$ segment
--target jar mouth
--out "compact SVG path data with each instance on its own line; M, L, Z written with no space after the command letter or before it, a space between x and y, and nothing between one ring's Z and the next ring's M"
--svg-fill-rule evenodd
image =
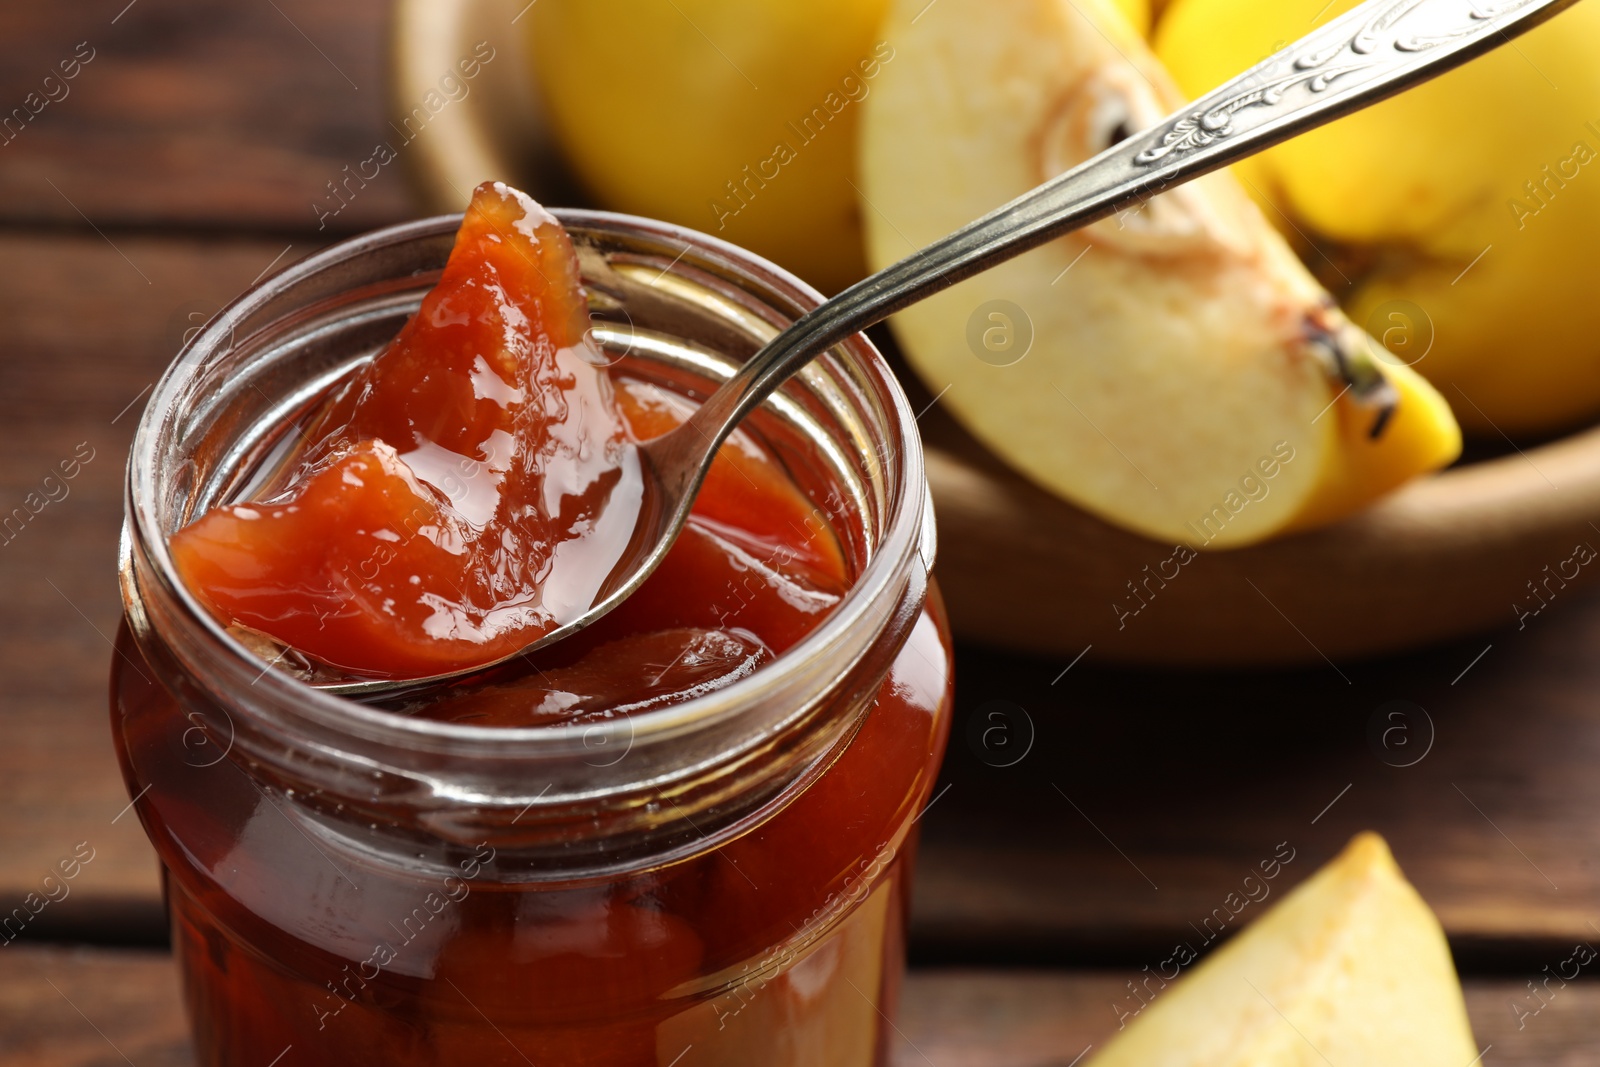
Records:
M181 446L199 408L213 421L227 414L196 388L203 374L262 335L372 273L372 264L391 264L399 281L414 286L420 271L404 271L422 247L442 265L463 216L449 214L388 227L336 244L263 280L222 311L187 345L157 383L136 432L129 461L121 568L125 606L136 628L159 599L168 626L178 622L191 639L174 647L179 659L204 655L220 689L246 689L257 728L280 737L309 734L313 743L343 750L345 740L424 755L491 758L497 762L532 757L581 757L698 733L799 692L861 657L906 583L925 582L932 560L933 533L921 445L907 398L880 354L863 335L856 335L821 357L830 372L853 386L864 418L874 423L876 442L851 440L882 498L871 547L849 590L809 634L746 678L672 706L600 723L523 727L487 727L417 718L345 699L272 669L230 634L177 577L167 538L192 518L195 468ZM608 212L563 209L553 211L577 244L597 324L606 312L605 280L591 277L591 269L661 267L658 281L679 285L678 298L699 286L710 300L746 304L747 329L775 315L791 319L822 302L821 294L788 272L720 239L666 223ZM775 332L783 323L768 321L765 332ZM285 397L288 408L304 397Z

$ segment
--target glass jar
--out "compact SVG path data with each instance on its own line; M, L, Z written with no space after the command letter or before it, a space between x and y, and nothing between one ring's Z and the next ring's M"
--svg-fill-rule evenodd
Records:
M919 439L905 398L873 345L858 335L808 366L747 422L831 523L854 571L851 591L806 638L745 679L672 707L584 726L492 728L416 719L317 691L261 660L224 630L177 581L166 538L212 504L246 495L285 455L318 403L355 365L380 350L439 277L459 216L395 226L330 248L256 286L196 336L157 386L132 446L121 567L126 616L112 670L112 729L131 796L164 865L174 943L202 1064L321 1064L858 1065L886 1064L903 949L916 820L927 801L949 729L950 641L930 572L934 540ZM598 339L618 371L701 397L777 330L820 298L776 267L715 239L656 222L598 212L559 212L578 249Z

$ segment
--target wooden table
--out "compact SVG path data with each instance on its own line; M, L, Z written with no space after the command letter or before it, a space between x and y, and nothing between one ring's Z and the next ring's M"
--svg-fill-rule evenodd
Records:
M900 1061L941 1067L1067 1064L1114 1029L1117 995L1133 972L1158 959L1282 841L1296 850L1286 877L1303 878L1361 828L1379 829L1449 932L1487 1063L1560 1064L1600 1061L1600 984L1580 978L1520 1029L1510 1006L1533 976L1600 932L1600 597L1570 598L1526 626L1392 661L1263 674L1130 673L962 647L958 716L942 787L926 818ZM382 0L231 0L89 0L79 5L9 5L0 12L0 116L25 105L60 60L92 56L0 153L0 517L45 502L0 533L0 587L5 593L0 761L0 902L7 911L38 885L48 867L86 840L95 854L66 899L47 907L18 942L0 948L0 1064L189 1064L152 858L117 774L105 722L105 674L119 608L113 570L126 448L144 396L184 334L266 271L341 235L415 214L400 168L389 168L319 233L313 205L344 166L364 159L385 128ZM969 724L1001 706L1032 749L1010 767L970 739ZM1368 740L1374 716L1393 699L1425 708L1402 755ZM92 453L70 483L44 481L61 460Z

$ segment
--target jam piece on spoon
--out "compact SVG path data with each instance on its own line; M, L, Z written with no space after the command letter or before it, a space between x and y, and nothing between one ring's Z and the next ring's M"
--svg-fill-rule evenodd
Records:
M616 407L612 386L593 341L574 248L558 222L527 196L497 182L477 188L440 279L395 340L347 384L308 430L308 444L280 485L261 501L217 507L171 537L173 558L188 587L224 622L264 634L317 660L359 675L408 678L471 668L506 656L588 609L632 537L644 490L637 454Z

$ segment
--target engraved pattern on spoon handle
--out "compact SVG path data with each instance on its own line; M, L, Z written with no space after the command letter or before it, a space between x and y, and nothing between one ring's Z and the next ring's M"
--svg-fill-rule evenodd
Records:
M1172 155L1193 151L1236 133L1235 116L1249 108L1281 108L1291 90L1302 87L1309 94L1327 94L1341 81L1352 87L1350 95L1363 102L1377 98L1377 90L1397 91L1390 78L1405 78L1415 70L1427 72L1429 56L1419 63L1413 56L1452 44L1465 44L1480 36L1493 40L1509 21L1526 18L1547 5L1534 0L1505 0L1497 4L1458 0L1387 0L1370 13L1366 4L1268 59L1249 72L1199 100L1180 117L1169 119L1156 127L1158 142L1136 155L1135 163L1150 166ZM1312 101L1291 102L1284 110L1290 116Z

